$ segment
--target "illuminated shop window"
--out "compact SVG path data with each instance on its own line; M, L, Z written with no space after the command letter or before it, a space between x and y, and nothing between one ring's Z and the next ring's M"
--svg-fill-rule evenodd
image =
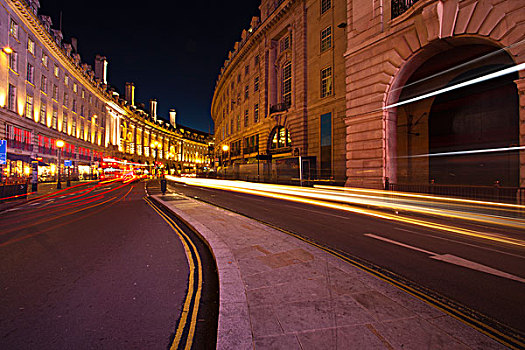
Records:
M274 130L271 136L271 141L270 148L273 149L277 149L291 147L292 142L291 141L291 137L289 132L286 128L282 126L277 126Z

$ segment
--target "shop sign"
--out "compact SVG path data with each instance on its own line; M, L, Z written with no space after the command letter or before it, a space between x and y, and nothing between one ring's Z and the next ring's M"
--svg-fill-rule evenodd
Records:
M72 166L72 160L64 160L64 165L65 167L69 167Z
M7 141L5 140L0 140L0 164L6 164L7 144Z

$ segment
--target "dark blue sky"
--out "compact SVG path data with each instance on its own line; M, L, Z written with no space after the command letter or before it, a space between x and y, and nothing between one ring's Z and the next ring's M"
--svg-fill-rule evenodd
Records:
M60 10L62 13L62 29L66 41L75 36L78 40L78 48L83 61L93 65L95 54L102 54L108 58L108 81L123 97L125 82L134 82L136 87L136 103L147 103L152 97L158 100L158 114L167 120L169 108L176 108L179 124L205 131L213 130L210 114L211 100L216 79L229 50L233 49L234 42L239 40L242 30L249 27L252 16L258 16L260 0L196 1L183 1L175 0L138 2L126 0L92 0L88 2L65 0L41 0L41 13L52 17L55 29L59 27ZM150 6L135 6L136 2Z

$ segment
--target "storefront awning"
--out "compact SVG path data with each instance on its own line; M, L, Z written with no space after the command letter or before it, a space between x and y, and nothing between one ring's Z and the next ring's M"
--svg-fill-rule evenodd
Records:
M11 153L7 153L7 159L11 160L12 161L21 161L26 163L30 163L31 161L31 157L28 155L17 154Z

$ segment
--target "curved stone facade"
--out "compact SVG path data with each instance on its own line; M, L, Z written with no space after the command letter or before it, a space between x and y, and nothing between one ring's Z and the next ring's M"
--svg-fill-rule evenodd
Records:
M347 152L347 185L381 188L387 178L392 182L397 182L400 172L399 141L405 142L398 135L399 126L412 123L398 123L400 118L407 118L408 113L405 107L384 108L398 102L414 74L428 68L429 62L437 67L440 63L436 56L442 54L442 61L446 61L446 52L452 49L480 49L480 55L503 49L505 55L516 65L524 62L525 45L521 43L525 38L525 3L518 1L499 1L495 0L467 1L450 0L442 1L429 0L416 2L396 18L392 18L392 1L376 2L348 0L348 49L345 55L347 82L346 88L347 98L346 122ZM516 91L519 95L519 121L515 127L519 132L519 146L525 145L525 103L523 78L525 74L523 70L516 74ZM425 86L435 90L447 85L454 75L433 78L435 84ZM525 156L522 151L519 160L519 183L525 187ZM433 97L426 102L419 102L419 111L432 109ZM420 132L408 131L408 138L415 140L411 135L417 135L421 140L424 136ZM458 65L466 62L469 55L465 54L464 61L458 60ZM426 117L421 114L420 127ZM491 65L502 63L492 60ZM446 68L452 68L452 62Z

